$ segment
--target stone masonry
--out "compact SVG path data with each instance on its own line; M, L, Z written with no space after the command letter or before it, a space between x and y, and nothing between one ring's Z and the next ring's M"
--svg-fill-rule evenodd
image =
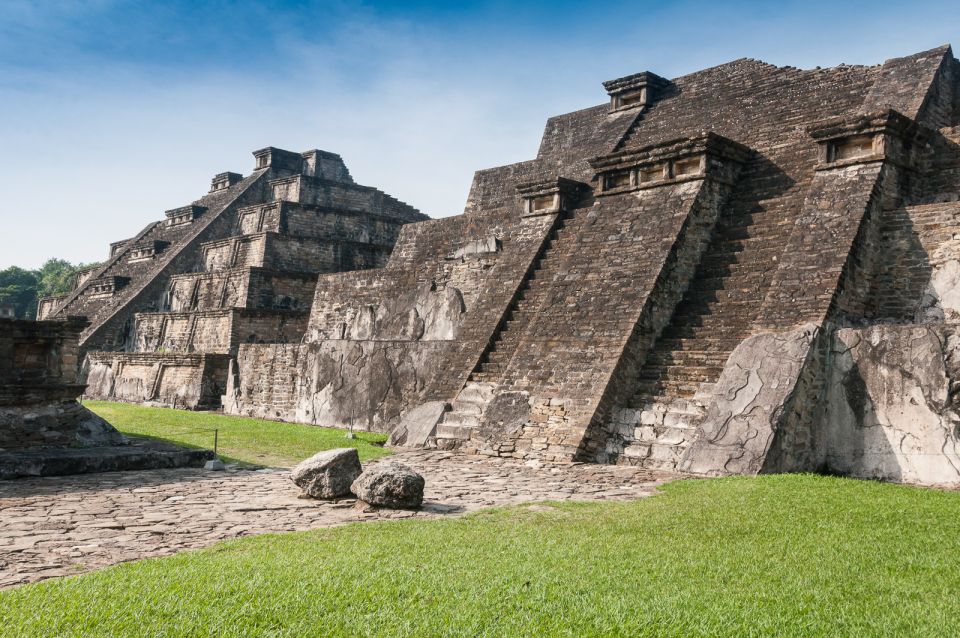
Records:
M195 405L212 404L223 383L225 412L389 432L392 443L553 462L588 461L708 474L813 470L923 483L960 484L960 466L953 457L960 430L955 352L960 292L960 64L947 46L874 65L805 70L742 59L669 80L647 71L605 82L605 103L548 119L536 159L477 172L462 215L426 221L404 208L390 256L320 271L309 301L297 296L309 316L271 307L269 328L245 329L264 305L185 306L188 273L197 289L236 254L268 254L270 246L235 214L266 201L317 202L307 158L272 150L267 168L171 215L194 224L229 209L217 231L177 242L148 232L115 249L128 257L190 244L179 263L170 254L167 271L138 278L109 262L57 308L76 314L99 298L86 336L89 348L138 350L123 364L146 369L142 354L219 357L208 385L191 381ZM106 395L170 403L184 371L202 364L173 362L152 377L153 389L130 388L117 359L91 358L90 376ZM220 298L240 299L255 284L249 275L233 298L221 287Z
M201 464L213 454L205 450L188 450L167 444L129 440L101 418L81 405L77 399L86 387L78 379L78 337L88 323L81 318L69 317L59 321L35 321L0 319L0 479L130 469L167 468Z
M40 302L40 315L84 314L94 321L82 336L89 397L194 409L217 407L224 392L230 364L242 343L299 343L305 331L318 273L374 268L385 264L402 224L427 218L412 208L372 188L355 184L339 155L315 150L300 154L269 147L254 153L256 169L247 179L233 172L214 176L209 194L192 204L166 212L166 220L152 224L133 239L112 244L110 259L98 271L79 273L74 291L62 299L45 299Z

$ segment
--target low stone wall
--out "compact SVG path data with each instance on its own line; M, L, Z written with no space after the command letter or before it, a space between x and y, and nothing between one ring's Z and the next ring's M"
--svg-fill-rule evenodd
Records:
M229 355L207 354L128 353L94 352L89 354L86 361L87 383L86 397L95 399L139 403L158 406L191 409L198 409L216 406L225 387L229 359Z

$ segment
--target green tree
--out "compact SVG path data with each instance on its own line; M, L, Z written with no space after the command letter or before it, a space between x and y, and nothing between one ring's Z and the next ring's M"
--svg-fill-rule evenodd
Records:
M13 266L0 271L0 304L12 304L17 318L34 319L39 298L66 294L72 290L74 276L78 271L99 266L99 263L80 264L74 265L63 259L51 258L44 263L39 270L28 270Z
M0 304L9 304L13 306L16 317L31 319L35 318L38 294L39 277L37 271L31 271L13 266L0 271Z
M38 290L38 297L56 296L68 293L72 290L74 275L80 270L99 265L100 264L80 264L74 265L64 259L51 258L44 263L38 272L39 281Z

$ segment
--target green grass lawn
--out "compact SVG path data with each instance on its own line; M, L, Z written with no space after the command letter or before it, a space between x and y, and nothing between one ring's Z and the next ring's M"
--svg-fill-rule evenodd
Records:
M149 407L131 404L94 401L85 401L84 405L108 421L124 434L157 438L184 445L214 448L214 429L218 430L218 448L220 455L225 461L268 466L290 466L322 450L344 447L357 447L361 461L378 458L390 453L382 447L387 435L357 432L354 439L346 439L344 430L262 420L211 413Z
M828 477L793 475L677 482L666 486L660 496L630 503L556 504L549 509L519 507L442 520L357 524L330 530L250 537L167 558L124 564L93 573L0 592L0 631L9 636L754 636L960 636L960 494Z

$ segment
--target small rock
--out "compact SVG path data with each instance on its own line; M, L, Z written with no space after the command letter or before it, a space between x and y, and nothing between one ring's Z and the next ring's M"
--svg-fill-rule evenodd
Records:
M347 495L351 490L351 485L361 474L362 470L357 450L353 448L342 448L321 452L295 466L291 473L291 479L308 496L321 499L332 499Z
M216 459L205 461L204 469L208 471L223 471L226 469L224 464L220 459Z
M375 506L399 509L417 508L422 504L425 481L423 477L408 466L396 461L387 461L365 471L353 482L350 488L362 502Z

